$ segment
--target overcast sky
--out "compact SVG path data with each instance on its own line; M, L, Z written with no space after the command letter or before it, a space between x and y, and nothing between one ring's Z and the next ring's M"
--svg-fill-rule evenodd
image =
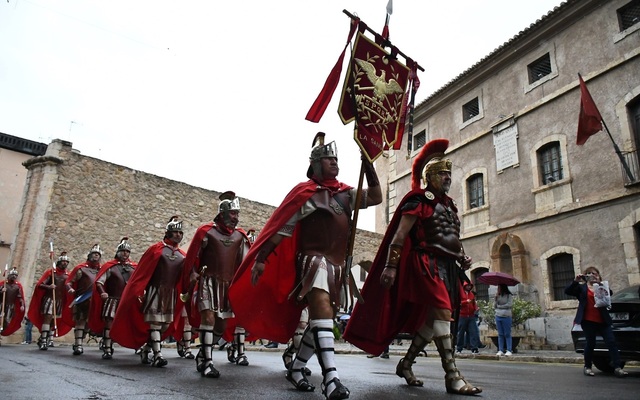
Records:
M0 132L46 143L58 138L70 141L82 154L218 192L233 190L241 197L276 206L296 183L304 181L312 139L317 131L327 132L327 141L337 141L341 171L339 180L356 186L359 172L359 150L353 139L353 123L343 126L337 114L340 85L320 124L310 123L304 119L347 39L349 19L342 11L349 10L378 32L382 30L388 0L309 1L297 0L194 1L138 0L10 0L0 3ZM394 0L390 26L390 41L426 69L419 73L421 85L416 98L418 103L553 9L562 1L464 0L454 1ZM372 210L361 213L358 228L374 230Z

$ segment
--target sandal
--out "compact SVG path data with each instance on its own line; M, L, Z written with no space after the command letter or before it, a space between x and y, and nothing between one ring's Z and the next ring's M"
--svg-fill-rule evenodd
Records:
M322 383L322 392L326 399L331 400L348 399L350 395L350 391L343 385L337 377L332 379L327 383ZM335 386L334 390L327 396L326 390L328 386L333 383Z
M168 361L160 354L154 356L153 361L151 364L151 366L159 368L166 366L168 363Z
M214 367L212 363L207 364L209 365L203 366L202 367L201 376L211 378L219 378L220 376L220 372L216 369Z
M584 366L583 371L584 375L587 376L594 376L594 374L591 368L585 367Z
M411 367L405 368L404 365L404 358L401 358L396 368L396 375L400 377L405 379L407 384L410 386L417 386L422 387L424 383L420 380L416 378L412 371ZM416 362L414 361L412 364Z
M303 373L303 369L289 369L286 375L286 379L293 384L295 388L299 391L307 392L311 392L315 390L315 386L312 385L303 374L303 378L296 382L293 377L293 372L299 372Z
M241 354L243 355L239 355L235 360L236 365L244 366L248 366L249 364L248 360L246 356L247 355Z
M195 357L189 349L187 349L184 354L184 358L187 359L194 359Z
M466 382L462 376L455 376L457 377L448 378L447 377L445 381L447 394L448 393L464 395L474 395L478 394L482 392L482 388L474 386ZM461 387L455 390L451 385L451 383L457 380L462 380L465 384Z

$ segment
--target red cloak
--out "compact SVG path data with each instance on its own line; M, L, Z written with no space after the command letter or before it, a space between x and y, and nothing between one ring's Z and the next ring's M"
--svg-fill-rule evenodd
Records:
M163 240L147 248L139 261L122 294L110 333L111 338L121 346L136 349L140 347L147 342L149 335L149 324L144 321L144 315L142 311L142 305L138 299L144 297L145 290L156 268L163 249L166 245ZM182 303L178 300L174 308L174 322L179 318L182 308ZM174 333L174 325L170 324L167 330L162 333L161 341ZM176 291L180 294L180 278L176 284ZM186 255L182 249L178 249L181 255Z
M294 228L293 237L284 237L278 246L266 259L264 272L256 286L251 285L251 269L258 251L267 240L277 233L280 229L302 206L314 194L322 187L314 181L310 180L295 186L268 220L234 277L229 293L230 301L239 325L255 336L285 344L292 336L298 324L300 315L305 305L287 297L294 289L296 273L295 260L297 244L297 232ZM348 190L352 188L338 181L337 191Z
M198 228L193 238L187 251L181 282L182 286L186 291L189 286L190 276L194 266L199 265L200 259L200 247L203 239L208 231L216 225L213 221ZM187 309L187 313L191 326L197 329L201 323L201 316L194 299L197 297L196 291L198 290L197 285L190 294L190 301L184 305ZM225 319L227 323L223 338L227 341L232 341L237 324L237 317ZM247 244L251 247L251 242L248 237L247 232L241 228L234 229L241 233L245 238ZM176 331L181 332L184 325L183 321L177 320L174 322ZM258 339L247 330L247 335L246 340L253 340ZM235 315L235 310L232 308ZM242 324L241 326L246 329Z
M88 261L86 261L77 265L73 268L69 274L65 283L65 288L66 298L64 303L63 308L68 308L72 312L68 313L63 312L62 319L65 324L70 326L75 327L75 322L73 319L73 311L72 304L77 294L72 294L67 291L66 286L67 284L71 284L71 281L76 274L78 270L84 267L89 267ZM72 284L72 288L76 289L77 285L77 281Z
M22 285L17 281L14 282L18 287L20 296L17 296L14 302L14 315L11 321L1 333L2 336L9 336L18 330L21 326L25 314L25 310L20 309L20 299L21 297L24 303L25 299ZM0 286L4 286L5 280L0 281ZM0 294L0 302L2 298ZM4 308L4 304L0 303L1 304ZM4 310L1 311L4 312Z
M416 196L424 196L425 189L414 189L405 196L400 203L387 229L376 256L371 267L361 293L364 299L364 304L357 303L347 324L343 337L349 342L370 354L381 354L399 332L413 334L424 324L430 304L407 301L406 296L400 296L399 289L406 290L414 287L414 273L406 273L416 268L412 263L413 259L409 255L411 246L409 234L405 240L396 274L396 279L394 283L388 290L380 284L380 277L385 266L388 247L398 227L402 214L401 210L409 198Z
M27 315L32 324L40 331L42 331L43 316L40 309L42 299L47 292L47 290L39 286L45 283L51 276L51 268L48 268L43 274L35 286L30 303ZM62 315L56 318L55 324L50 325L52 330L56 325L57 328L56 336L63 336L73 328L73 325L69 325L63 321L68 321L72 320L72 309L65 305L66 301L66 294L63 299L57 300L62 303ZM66 275L68 271L57 268L55 269L56 275ZM63 292L63 294L67 292L66 287Z
M93 332L102 333L105 327L105 322L102 318L102 309L104 300L102 299L100 294L96 287L96 283L100 277L106 273L110 269L119 264L119 260L113 259L104 264L102 266L97 274L93 285L88 322L89 329ZM139 265L133 261L129 260L130 264L134 269ZM118 308L120 308L120 304L118 304Z

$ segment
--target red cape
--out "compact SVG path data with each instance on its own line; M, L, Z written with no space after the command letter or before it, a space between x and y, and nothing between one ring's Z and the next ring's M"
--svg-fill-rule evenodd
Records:
M20 310L20 302L18 297L14 302L14 315L11 321L1 333L2 336L9 336L18 330L21 326L25 314L25 310ZM23 288L19 281L15 282L19 289L20 295L24 303L25 300ZM0 281L0 286L4 285L5 280ZM1 302L2 298L0 294L0 305L5 306Z
M425 305L406 302L402 300L397 288L411 286L405 282L411 279L411 275L402 273L408 270L406 264L409 259L408 255L411 247L409 234L405 241L396 274L396 280L389 290L380 285L380 278L386 262L388 248L398 226L402 215L401 209L410 197L417 195L424 195L425 189L418 189L409 192L402 200L398 206L390 223L371 267L361 293L364 299L364 304L357 303L347 324L343 337L349 342L370 354L381 354L399 332L413 334L424 324L427 309Z
M185 265L182 276L181 283L182 287L186 290L189 286L190 276L193 266L199 265L200 249L202 240L210 229L216 225L213 221L198 228L191 242L186 254ZM201 321L201 316L194 299L197 297L196 291L198 290L197 285L190 294L190 301L184 305L187 309L187 313L191 326L197 329L200 325ZM223 337L226 341L231 341L237 324L237 316L234 318L228 318L226 328ZM174 323L177 332L181 332L184 325L183 321L177 320ZM245 237L247 243L251 246L247 233L241 228L235 228L239 232ZM246 340L254 340L254 335L247 335Z
M139 261L124 290L114 319L110 333L111 338L121 346L136 349L140 347L147 342L149 335L149 325L144 322L144 315L142 311L142 306L137 297L143 297L147 286L156 268L165 245L164 241L160 241L147 249ZM178 299L174 311L174 320L179 317L182 310L182 304ZM167 330L162 333L161 341L174 332L173 324L170 324ZM185 255L184 250L178 249L181 255ZM179 291L179 280L176 287Z
M281 228L319 188L318 183L310 180L295 186L289 193L267 222L235 275L229 291L230 301L239 325L255 336L285 344L292 336L298 324L300 315L305 305L287 298L294 288L296 275L295 258L297 243L297 229L291 237L284 237L282 241L266 260L264 272L256 286L251 285L251 269L258 251L267 240L278 232ZM352 188L341 183L338 190L343 191Z
M35 286L29 306L27 315L32 324L40 331L42 331L43 316L40 311L42 299L48 290L40 287L40 285L47 281L51 276L51 268L48 268L43 274ZM51 329L57 326L56 336L63 336L73 328L73 325L69 325L63 321L68 320L66 321L72 320L72 310L67 306L65 306L66 296L60 300L62 304L62 315L56 318L55 325L51 324ZM66 275L67 273L66 269L64 270L56 269L56 275ZM63 292L66 293L66 287Z
M118 259L113 259L103 264L96 276L93 288L91 299L88 323L89 329L93 332L98 333L102 333L105 327L105 323L101 316L103 301L96 287L95 282L111 268L119 263ZM129 261L134 270L137 268L138 264L131 260ZM120 308L120 304L118 304L118 308Z

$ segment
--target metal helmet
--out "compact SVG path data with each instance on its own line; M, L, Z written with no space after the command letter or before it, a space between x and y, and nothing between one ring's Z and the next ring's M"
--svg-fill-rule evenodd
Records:
M309 159L310 165L307 171L307 177L310 178L314 175L319 178L322 178L322 172L320 162L321 158L337 158L338 156L336 143L333 141L325 145L324 142L325 133L319 131L314 138L312 145L312 150Z
M56 262L56 266L58 266L61 262L65 261L69 264L70 260L68 256L66 251L62 251Z
M9 271L7 277L9 279L14 278L12 279L17 279L18 275L18 272L16 268L14 267L10 270Z
M179 221L179 217L177 216L171 216L170 220L166 226L166 232L182 232L183 230L182 226L183 222L184 221Z
M87 259L93 253L98 253L101 257L103 253L101 249L100 248L99 244L94 244L90 251L87 254Z
M426 176L442 171L451 171L452 164L449 159L444 158L444 152L448 149L449 141L446 139L434 139L424 145L419 154L414 160L412 167L412 180L411 182L412 190L419 189L421 186L421 180L426 185L427 183Z
M117 257L118 253L121 251L127 251L131 252L131 246L128 241L130 239L127 237L123 237L121 240L120 244L117 246L116 251L116 256L113 258Z
M239 199L235 195L234 191L228 191L223 193L219 196L220 202L218 206L218 214L225 213L230 211L235 210L239 211L240 209Z

